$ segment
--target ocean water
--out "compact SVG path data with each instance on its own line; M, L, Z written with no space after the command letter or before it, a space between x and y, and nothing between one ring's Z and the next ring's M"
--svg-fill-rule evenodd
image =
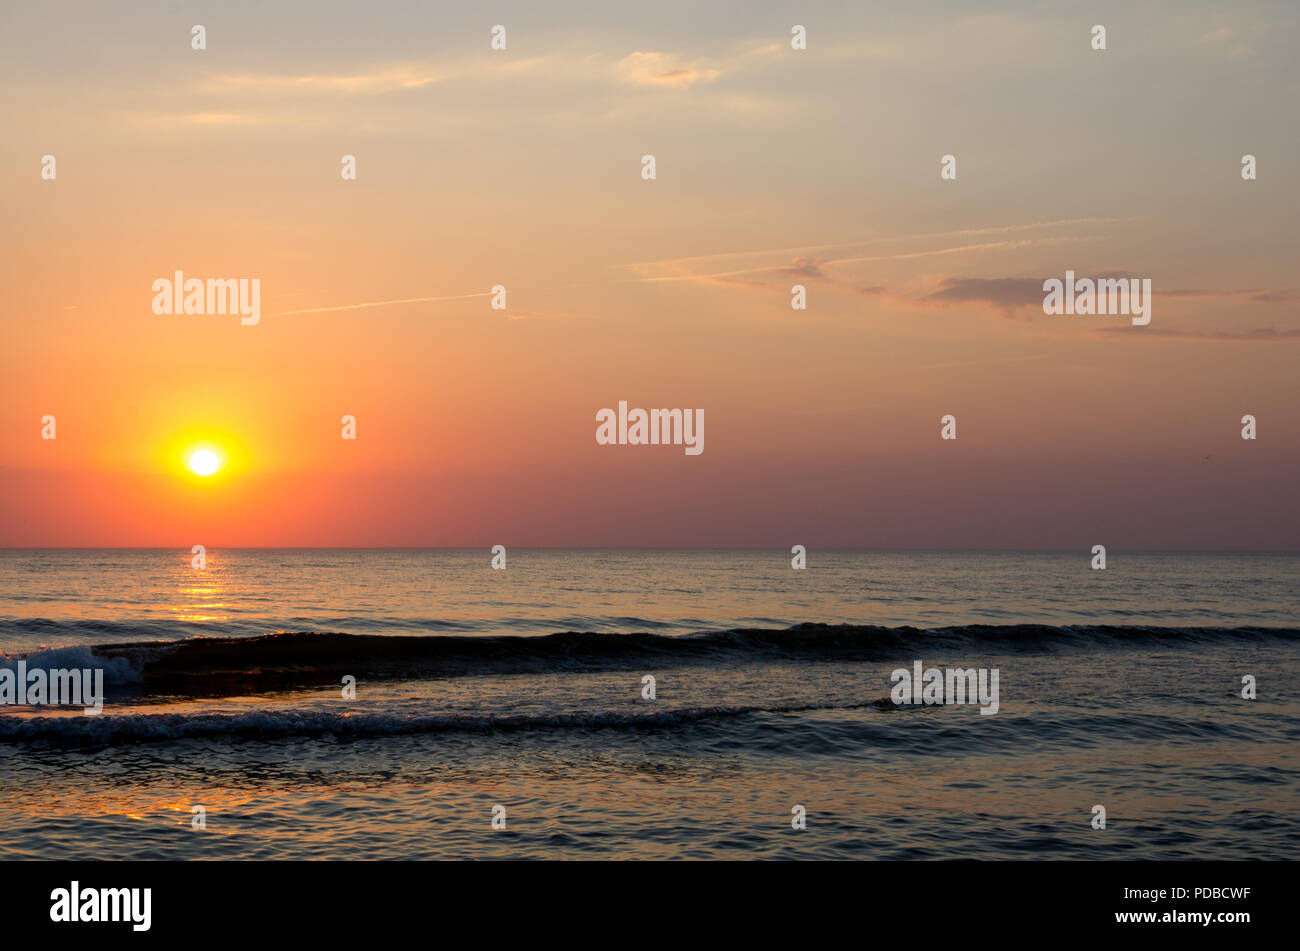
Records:
M109 695L99 717L64 708L0 706L0 858L836 858L1292 859L1300 838L1300 555L1109 553L1106 571L1090 571L1088 553L810 551L807 571L794 571L783 551L513 551L497 572L485 550L208 551L206 569L194 570L189 551L0 551L0 667L102 667ZM890 699L892 670L923 665L998 670L998 713L982 716L978 705L896 706ZM1257 699L1241 698L1245 675L1257 679ZM1092 829L1094 805L1105 806L1107 828ZM193 807L205 808L207 829L192 829ZM790 827L794 807L806 810L806 829ZM343 678L356 678L356 698L343 699ZM656 698L642 698L645 676L655 677ZM504 809L505 829L493 829L494 807Z

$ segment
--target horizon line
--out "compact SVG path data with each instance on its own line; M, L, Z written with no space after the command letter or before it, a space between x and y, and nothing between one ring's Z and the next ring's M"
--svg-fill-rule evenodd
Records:
M763 546L629 546L607 545L572 546L540 545L506 545L507 550L542 551L575 551L750 552L788 552L786 548ZM208 545L205 550L250 551L466 551L491 550L492 545L370 546L291 545L278 546ZM936 547L917 548L804 545L810 550L851 552L978 553L1013 553L1044 554L1090 552L1090 548L1032 548L1010 547L1000 548ZM1300 555L1300 549L1192 549L1116 548L1108 546L1106 552L1122 552L1134 554L1253 554ZM12 546L0 545L0 552L41 551L192 551L193 546Z

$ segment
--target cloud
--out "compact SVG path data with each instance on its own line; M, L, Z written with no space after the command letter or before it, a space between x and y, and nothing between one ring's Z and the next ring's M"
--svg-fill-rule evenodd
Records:
M1155 336L1188 340L1216 342L1220 341L1237 342L1274 342L1300 341L1300 329L1292 328L1276 328L1271 326L1235 331L1181 330L1164 326L1158 326L1153 322L1150 326L1142 327L1140 336ZM1132 332L1126 327L1099 328L1104 332Z
M943 304L980 304L992 307L1007 316L1013 316L1016 310L1022 307L1040 308L1044 298L1043 281L1047 278L974 278L951 276L940 279L939 289L922 297L919 301ZM1250 294L1253 301L1264 303L1282 303L1295 299L1296 295L1288 291L1261 291L1249 289L1199 288L1181 288L1163 289L1155 287L1152 295L1167 299L1214 300ZM1095 274L1081 274L1080 277L1099 279L1132 277L1135 272L1103 271Z
M1105 235L1094 235L1081 238L1054 238L1046 237L953 245L946 244L946 239L985 235L1003 235L1018 232L1136 221L1138 217L1110 218L1101 217L1048 220L1021 224L899 235L889 235L831 243L719 252L630 263L622 266L642 272L725 259L758 259L796 255L804 256L824 252L835 252L837 256L820 258L825 263L851 263L918 258L972 251L1015 249L1030 243L1041 243L1067 240L1098 240ZM910 242L934 241L945 239L945 245L934 249L863 256L853 253L877 245ZM755 261L758 270L764 266Z
M290 91L360 93L377 93L422 87L440 80L428 68L414 65L385 66L366 72L342 74L310 74L296 75L274 74L232 74L215 76L207 80L206 87L214 91L244 90L285 92Z
M1041 309L1044 295L1042 280L1037 278L976 278L948 277L940 281L939 290L921 297L921 301L942 304L982 304L990 306L1012 317L1016 309L1022 307L1036 307Z
M394 299L342 305L310 308L281 312L275 316L284 316L302 314L344 311L413 303L450 301L492 296L490 292L478 292L468 294Z
M1205 33L1200 38L1201 45L1206 48L1230 57L1238 57L1251 55L1254 51L1250 44L1239 37L1235 31L1226 27L1221 27Z
M938 303L948 305L976 305L990 307L1011 318L1019 308L1029 308L1032 313L1040 313L1043 299L1042 281L1037 278L987 278L946 277L940 280L939 290L922 296L915 303ZM1177 339L1216 342L1279 342L1300 341L1300 329L1267 327L1236 330L1182 329L1154 323L1142 328L1141 335ZM1212 289L1179 289L1163 292L1155 291L1153 295L1172 298L1211 299L1251 294L1254 300L1278 301L1293 299L1291 292L1256 292L1247 290ZM1098 331L1105 333L1134 333L1129 327L1098 327ZM1109 277L1122 275L1101 274L1097 277Z
M826 262L808 258L795 258L790 263L747 268L721 272L659 275L631 279L630 283L675 283L680 282L771 290L789 291L790 282L818 283L864 296L887 295L888 289L882 286L861 286L834 276L823 267Z
M770 269L771 273L780 274L783 278L816 282L864 296L877 296L889 293L884 286L861 286L833 276L822 266L827 262L804 258L794 260L789 266Z
M615 64L616 73L623 82L640 86L664 87L683 90L698 82L709 82L717 78L721 73L719 69L696 62L683 63L671 54L655 51L630 53Z
M207 125L241 125L260 124L266 121L263 117L244 113L214 112L202 112L182 115L174 118L178 121L194 124Z
M894 261L973 252L1016 250L1039 245L1068 243L1096 239L1088 236L1078 237L1061 236L1057 237L1029 238L995 242L985 242L933 249L878 255L845 257L837 258L827 262L834 264L852 264L881 261Z

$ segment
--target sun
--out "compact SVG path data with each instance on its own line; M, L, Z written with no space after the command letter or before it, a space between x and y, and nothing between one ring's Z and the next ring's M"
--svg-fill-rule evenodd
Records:
M161 470L177 478L192 489L208 490L225 485L248 468L249 453L239 434L233 430L200 424L177 430L159 441L157 460Z
M219 456L214 450L207 448L199 448L190 452L186 460L188 468L195 474L204 477L214 475L221 467L221 460Z

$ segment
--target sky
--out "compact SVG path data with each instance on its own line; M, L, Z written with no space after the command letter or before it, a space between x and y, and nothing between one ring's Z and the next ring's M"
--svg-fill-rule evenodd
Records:
M485 546L990 548L1300 550L1298 160L1300 8L1292 3L492 3L43 3L7 2L0 30L0 279L0 547ZM1042 283L1066 274L1150 279L1152 321L1044 314ZM701 409L706 447L597 445L595 413L624 399L630 406ZM179 271L189 277L259 279L260 317L154 314L152 282ZM206 479L185 471L183 454L199 443L217 446L227 465ZM941 440L941 416L956 417L957 439ZM791 49L792 26L806 27L807 49ZM792 285L806 287L807 309L791 308ZM1257 418L1257 439L1240 438L1245 414ZM341 177L342 156L356 156L356 180ZM355 417L357 439L341 439L342 416ZM193 25L204 25L207 49L191 48ZM496 24L506 27L506 50L490 48ZM1257 179L1242 179L1245 154L1256 156ZM940 177L943 155L955 157L956 179ZM493 286L506 287L506 309L491 308ZM1106 27L1106 50L1093 49L1093 26ZM44 416L56 417L56 439L42 439Z

